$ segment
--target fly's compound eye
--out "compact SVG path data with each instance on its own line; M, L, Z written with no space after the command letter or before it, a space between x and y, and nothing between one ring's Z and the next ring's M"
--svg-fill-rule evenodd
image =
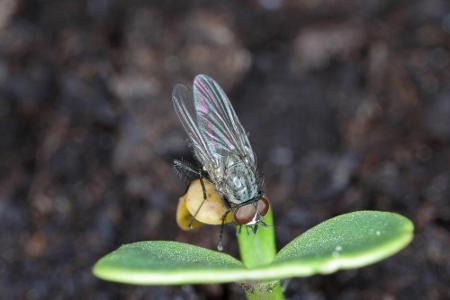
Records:
M239 225L244 225L252 221L256 213L256 209L255 205L251 204L247 204L239 207L234 211L234 218L235 222Z
M258 200L257 205L257 207L258 211L261 216L265 216L267 213L269 209L270 205L269 206L269 201L263 196Z

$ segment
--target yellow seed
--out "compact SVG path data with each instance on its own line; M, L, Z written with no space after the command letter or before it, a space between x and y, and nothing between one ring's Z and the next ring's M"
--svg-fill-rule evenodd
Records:
M203 180L205 187L207 199L202 205L203 200L204 200L202 187L199 179L192 181L185 196L187 209L191 215L195 215L196 220L202 223L212 225L218 225L222 224L222 217L230 210L225 205L224 201L220 195L217 192L213 184L205 178ZM233 220L232 213L228 213L225 220L225 224L229 223Z
M181 229L186 231L194 229L199 227L203 225L201 223L196 220L192 218L192 216L188 210L186 204L186 194L185 194L179 198L179 200L176 213L176 220L178 225Z

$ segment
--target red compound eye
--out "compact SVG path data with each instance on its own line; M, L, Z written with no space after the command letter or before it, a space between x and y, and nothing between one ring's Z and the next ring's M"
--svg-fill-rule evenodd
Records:
M269 206L269 202L263 195L258 201L257 205L258 211L261 216L265 216L267 213L269 209L270 205Z
M256 208L251 202L250 204L244 205L237 208L234 212L234 218L235 222L239 225L244 225L252 221L256 213Z

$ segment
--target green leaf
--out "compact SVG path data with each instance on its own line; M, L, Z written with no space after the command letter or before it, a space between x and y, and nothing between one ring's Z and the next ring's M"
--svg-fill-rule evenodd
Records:
M405 217L393 213L372 211L361 211L341 215L326 221L310 229L285 246L276 256L272 263L251 268L246 268L236 259L226 254L183 243L166 241L155 241L141 242L125 245L99 260L93 270L94 274L102 279L124 283L150 285L185 284L199 284L233 282L252 280L272 280L293 277L304 277L313 275L318 273L325 274L333 272L339 269L348 269L362 267L381 260L401 250L413 239L413 223ZM253 251L248 248L244 251Z
M314 227L298 237L283 248L277 255L272 265L277 267L278 273L283 273L283 277L292 276L309 276L317 273L328 274L340 269L352 269L372 264L396 253L406 246L413 239L413 224L409 219L394 213L374 211L359 211L338 216L328 220Z
M99 260L94 267L93 271L96 276L103 279L113 281L132 284L139 284L154 285L208 283L234 281L236 272L242 272L244 269L241 263L230 255L183 243L168 241L145 241L124 245Z

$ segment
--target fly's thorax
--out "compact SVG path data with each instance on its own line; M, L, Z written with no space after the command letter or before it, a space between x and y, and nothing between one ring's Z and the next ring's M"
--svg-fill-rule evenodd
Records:
M222 182L223 182L224 174L224 166L218 163L213 163L215 164L211 164L205 165L203 166L203 170L207 172L211 181L213 182L218 192L223 195L224 194L224 190Z
M241 160L237 161L233 159L229 159L225 167L225 171L223 181L223 185L224 193L228 200L229 201L235 204L239 204L255 197L258 193L259 188L257 183L256 174L254 170L247 164Z
M224 176L224 170L223 166L219 165L214 167L210 169L213 171L209 172L210 176L211 176L217 180L215 181L222 181L222 180Z

